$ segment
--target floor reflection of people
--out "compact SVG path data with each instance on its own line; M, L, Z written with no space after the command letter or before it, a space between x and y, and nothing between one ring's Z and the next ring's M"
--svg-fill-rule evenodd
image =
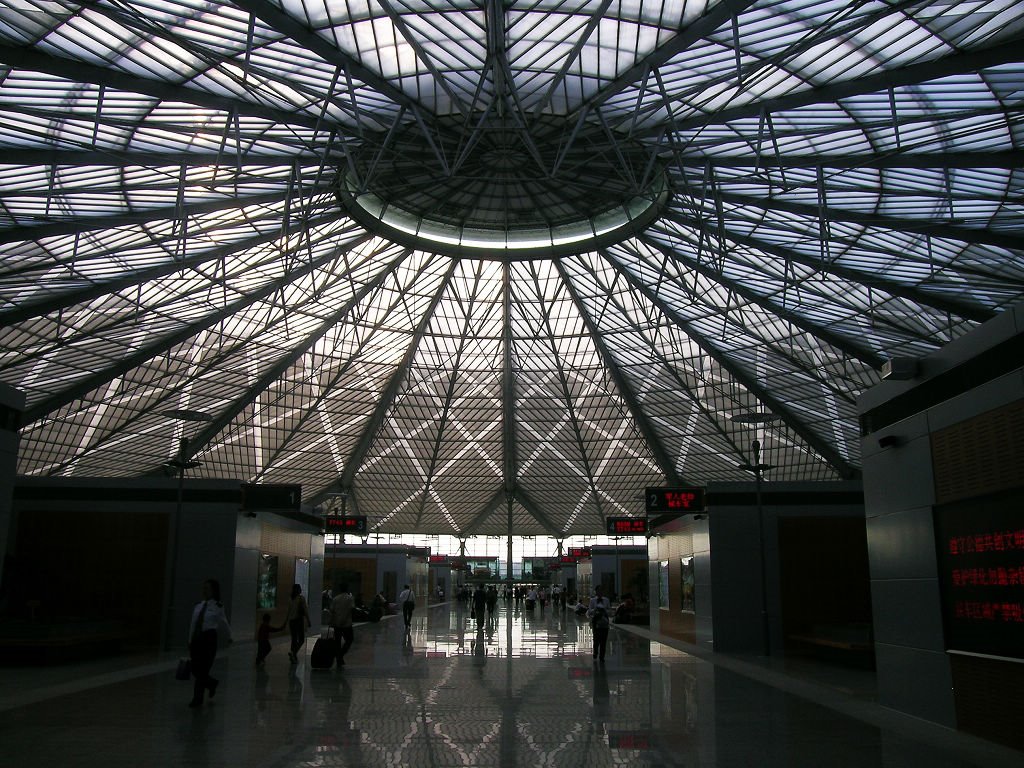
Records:
M593 676L593 706L595 722L603 722L607 720L610 715L610 694L606 669L603 665L595 668Z
M484 628L482 624L477 626L478 628L476 636L472 644L473 658L473 665L482 670L486 663L486 657L487 653L486 646L486 640L484 634Z
M403 638L402 651L402 664L407 664L411 662L414 650L412 637L410 632L407 630Z
M288 682L288 693L287 697L289 701L301 701L302 697L303 689L302 671L303 667L293 665L289 667Z

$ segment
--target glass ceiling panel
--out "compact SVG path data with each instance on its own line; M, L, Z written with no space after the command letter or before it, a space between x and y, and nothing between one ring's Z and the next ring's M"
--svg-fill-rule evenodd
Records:
M1024 6L1013 0L891 2L578 0L430 3L423 0L99 0L85 4L26 0L0 9L0 380L25 392L29 404L20 438L19 471L34 475L136 475L154 472L180 449L204 463L193 473L248 482L301 483L310 506L341 493L381 531L494 535L515 533L554 535L602 531L606 515L643 515L641 490L650 484L744 480L754 438L762 442L772 481L857 478L860 462L855 403L888 357L926 355L1024 299ZM413 238L398 244L348 204L354 199L383 218L469 235L474 252ZM489 244L571 232L581 238L558 252L494 249ZM186 424L161 413L202 409L212 421ZM626 223L603 240L586 234L614 215ZM748 411L774 413L775 421L752 426L732 419Z

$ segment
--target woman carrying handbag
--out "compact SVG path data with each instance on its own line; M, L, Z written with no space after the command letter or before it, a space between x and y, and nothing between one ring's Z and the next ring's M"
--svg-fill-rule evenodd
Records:
M231 643L231 631L220 600L220 583L212 578L202 583L201 600L194 607L190 624L189 645L191 672L194 678L194 693L188 707L195 708L202 706L204 694L208 690L211 700L215 695L219 681L211 676L210 672L218 647L218 635L222 632L226 642Z

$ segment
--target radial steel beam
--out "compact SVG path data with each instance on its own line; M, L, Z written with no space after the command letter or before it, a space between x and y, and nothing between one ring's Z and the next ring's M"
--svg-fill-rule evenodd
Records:
M503 487L506 495L513 494L516 486L518 469L515 409L515 375L513 353L513 338L511 324L511 264L504 262L502 274L502 293L503 315L502 340L503 346L502 389L503 465Z
M175 398L176 392L165 389L163 394L154 402L150 402L146 411L139 412L128 418L116 428L105 435L103 441L99 442L80 451L71 461L77 461L82 457L102 448L104 443L116 438L118 434L128 431L134 424L159 408L161 403L167 403ZM178 451L186 454L190 458L207 446L209 441L215 436L217 432L211 432L202 443L196 438L187 441L183 439ZM300 424L312 416L315 409L311 409L301 415ZM231 346L236 349L249 343L250 339L241 339ZM354 510L353 503L353 498L349 498L349 508ZM263 473L257 473L254 482L260 478ZM290 438L294 431L285 439L284 444ZM154 467L152 471L158 471L160 467ZM336 258L339 247L334 253ZM277 453L282 449L279 445ZM364 241L370 238L363 238Z
M359 344L351 352L343 365L333 370L330 379L323 384L321 391L299 416L290 432L277 444L265 464L268 468L274 466L277 456L283 455L293 439L298 436L298 432L309 420L320 416L319 408L324 399L329 396L336 385L358 360L359 356L368 343L370 334L360 336ZM385 243L371 255L374 259L385 251L390 249L391 244ZM350 504L353 497L353 489L349 489L349 500ZM393 268L389 268L384 275L393 273ZM257 479L263 475L264 470L257 474ZM412 252L407 250L403 252L407 255Z
M846 155L760 155L747 155L739 156L699 154L676 156L674 164L684 167L702 168L709 164L714 168L753 169L790 168L860 169L865 168L890 169L1016 169L1024 167L1024 150L1010 150L1001 152L972 152L964 151L944 153L897 153L874 156L859 155L855 153Z
M579 37L571 50L564 60L562 65L552 78L549 86L541 98L533 108L534 115L539 115L551 101L555 93L567 75L569 70L576 60L585 45L599 26L611 4L612 0L601 0L600 6L594 10L583 32Z
M640 241L664 254L671 252L671 256L687 268L728 288L731 292L777 316L801 330L823 341L873 369L879 369L885 361L885 357L861 342L847 337L810 320L787 308L773 299L758 293L740 282L727 277L724 272L710 267L676 249L654 241L648 234L637 236ZM708 240L709 247L714 248L709 235ZM707 231L702 226L701 231Z
M515 497L516 501L546 530L548 534L554 538L559 539L564 537L564 532L558 529L547 515L526 490L521 486L517 486Z
M470 334L470 327L473 310L476 304L483 265L483 261L478 261L473 289L465 308L462 327L449 381L445 393L445 398L440 419L436 421L436 433L427 473L417 512L415 526L418 530L430 495L438 460L443 442L444 432L447 427L455 394L456 384L465 350Z
M868 273L842 266L834 261L824 262L819 258L779 245L763 241L757 238L727 230L726 237L729 241L767 253L785 261L789 261L860 284L880 289L892 295L976 322L984 322L995 316L995 311L975 304L965 304L964 302L925 292L914 286L902 284L888 279L877 273ZM681 225L698 228L704 227L702 221L677 212L666 212L664 216Z
M912 234L929 235L976 245L986 245L1020 252L1024 252L1024 237L996 232L986 229L978 229L924 219L910 219L874 213L865 213L828 206L811 205L785 201L775 197L759 197L721 191L722 201L772 211L776 210L806 217L815 221L820 220L822 212L828 222L848 223Z
M555 260L555 266L601 358L605 368L611 377L656 462L664 475L666 484L676 486L687 484L676 470L675 464L666 450L659 435L641 407L634 390L605 343L601 332L596 323L589 313L565 268L560 260Z
M708 422L715 430L720 438L727 443L739 458L743 458L743 450L718 421L719 416L694 392L689 383L682 378L675 366L657 346L638 328L638 334L648 346L651 354L657 362L661 364L665 372L685 394L693 406ZM603 249L601 253L602 257L609 261L615 260Z
M265 0L231 0L232 4L250 12L260 19L270 27L286 36L325 61L338 67L370 86L396 104L411 108L417 106L414 100L389 80L339 49L327 39L275 5Z
M723 0L716 4L702 16L680 30L664 44L640 59L638 63L620 73L618 77L608 83L577 109L591 109L599 106L635 82L643 79L647 72L663 65L698 41L708 36L724 25L730 23L732 16L741 14L758 0Z
M252 152L237 154L233 152L220 153L184 151L155 152L114 149L70 150L65 149L5 148L0 157L0 165L51 165L61 167L95 166L100 167L212 167L239 168L292 167L295 163L313 166L324 162L324 155L306 151L284 155L263 154ZM336 156L339 162L345 158L341 153Z
M555 368L557 372L565 405L576 441L576 445L584 469L589 489L600 514L602 510L601 496L598 492L593 469L583 437L573 398L571 394L567 375L555 340L556 335L551 324L552 303L542 305L541 312L544 324L544 337L549 343ZM537 271L531 263L531 271L539 297L544 297L545 293L539 283Z
M40 240L45 238L76 234L165 220L174 221L193 216L203 215L246 206L271 204L283 201L288 197L288 190L283 189L275 192L213 200L134 211L130 213L88 217L78 217L67 220L37 225L12 227L0 230L0 244ZM328 193L332 187L325 185L318 188L308 188L299 192L300 196Z
M377 406L367 420L341 475L337 484L343 490L353 487L355 476L394 402L399 390L407 375L426 330L448 286L459 262L453 259L445 275L415 329L404 355L380 395Z
M28 408L23 415L23 424L29 424L89 393L95 389L185 342L194 337L198 333L217 324L252 305L272 297L285 284L302 278L329 263L336 257L336 252L330 252L313 261L304 263L281 278L270 282L255 292L248 294L194 322L189 323L176 332L166 335L122 358L111 365L79 380ZM362 240L369 240L372 235L366 234Z
M107 294L115 293L189 269L193 269L203 264L227 258L237 253L276 241L280 238L280 233L275 231L221 246L177 260L170 260L151 268L131 272L117 278L89 283L83 287L59 292L37 300L29 300L5 310L0 310L0 326L11 326L30 319L51 314L76 305L83 304ZM314 227L344 218L343 214L337 212L309 220L304 226ZM325 237L338 238L340 233L331 233Z
M314 345L371 293L379 288L410 254L409 250L403 250L398 256L390 260L378 274L359 289L340 307L320 323L318 327L292 346L274 365L269 368L239 397L221 409L214 419L182 446L182 455L189 459L201 450L240 413L255 401L259 395L276 381Z
M755 100L747 104L715 110L711 113L673 121L669 124L636 135L651 136L667 131L685 131L711 126L726 125L732 121L756 117L762 113L774 113L825 103L837 103L843 99L886 91L892 88L911 86L953 76L978 72L991 67L1020 62L1024 56L1024 51L1019 40L984 49L954 54L937 59L912 64L804 90L774 98Z
M458 534L459 538L467 538L475 534L476 530L492 515L503 507L506 502L506 493L504 488L498 488L490 499L484 506L462 530Z
M462 100L456 93L405 22L404 17L395 10L390 0L377 0L377 2L385 12L405 41L413 50L417 56L427 68L434 80L448 96L461 114L467 115L469 110Z
M638 280L630 273L613 260L610 264L636 291L644 296L670 320L677 325L710 357L761 402L773 413L777 415L844 478L852 478L859 475L859 470L851 464L829 443L803 422L784 401L775 396L717 346L704 334L696 329L690 322L671 307L652 289Z
M315 130L320 127L321 121L315 116L266 106L236 98L218 95L189 87L142 77L105 67L43 53L34 48L0 44L0 62L16 68L47 74L76 83L87 83L152 97L162 101L181 102L204 108L268 120L272 122L299 126Z
M849 391L837 386L831 376L819 366L811 364L785 350L784 339L774 340L755 335L740 318L735 317L732 304L734 296L741 296L739 292L729 289L724 306L716 306L704 301L695 291L689 291L695 303L699 302L708 308L708 314L721 317L723 324L727 323L747 334L765 348L786 361L794 368L819 384L838 400L843 400L851 406L855 406L855 398ZM678 262L682 260L674 250L655 241L644 239L644 243L654 250L669 256ZM719 281L716 270L708 270L713 279ZM735 308L736 313L744 309L737 300ZM627 265L621 264L621 260L616 259L624 269L628 269ZM755 301L751 301L754 306L763 306ZM727 284L721 280L722 285ZM660 282L656 288L660 288Z

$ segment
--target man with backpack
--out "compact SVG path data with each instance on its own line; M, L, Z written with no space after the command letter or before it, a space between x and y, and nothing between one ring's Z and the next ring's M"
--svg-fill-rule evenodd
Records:
M595 586L595 595L590 601L587 613L593 633L594 639L593 656L595 663L599 660L604 663L610 624L610 600L603 595L602 586Z

